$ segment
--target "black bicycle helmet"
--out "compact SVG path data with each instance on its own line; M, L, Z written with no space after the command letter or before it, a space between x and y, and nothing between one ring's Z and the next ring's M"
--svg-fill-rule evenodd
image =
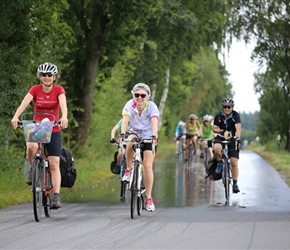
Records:
M234 100L231 98L227 98L223 100L222 105L223 106L234 106Z

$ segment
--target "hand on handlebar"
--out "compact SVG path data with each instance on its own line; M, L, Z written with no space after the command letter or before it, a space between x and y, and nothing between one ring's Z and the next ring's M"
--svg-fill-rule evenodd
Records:
M111 138L110 143L112 143L113 144L117 142L115 139L116 138Z

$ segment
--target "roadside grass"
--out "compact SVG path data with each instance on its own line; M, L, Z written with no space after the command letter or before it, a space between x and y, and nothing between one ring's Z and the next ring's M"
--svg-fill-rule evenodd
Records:
M11 169L0 173L0 209L12 205L14 205L25 202L31 202L32 200L31 186L28 186L25 182L26 177L23 173L23 170L15 169ZM113 175L110 170L110 164L113 159L113 155L110 157L104 157L97 159L87 159L89 158L81 159L75 159L76 166L77 170L77 178L75 184L72 189L79 189L84 187L91 186L97 182L104 179L111 177ZM163 155L170 154L175 152L175 143L171 143L169 142L164 142L158 145L158 149L156 155L156 159ZM61 195L72 190L67 188L61 188Z
M271 143L266 145L259 145L255 143L252 144L246 148L257 153L278 171L285 182L289 187L290 185L290 153L286 151L281 148L280 152L278 152L277 146L275 143Z

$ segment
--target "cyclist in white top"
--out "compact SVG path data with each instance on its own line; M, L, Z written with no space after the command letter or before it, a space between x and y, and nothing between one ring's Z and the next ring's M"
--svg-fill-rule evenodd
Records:
M149 139L153 138L154 145L156 148L158 135L157 136L158 128L159 111L155 103L149 100L151 94L150 89L146 84L142 83L137 83L133 88L131 92L133 96L133 99L129 100L125 105L122 112L123 117L121 129L121 136L124 137L128 123L130 121L130 127L128 139L131 139L138 136L144 139ZM151 194L154 180L153 167L154 154L152 152L152 144L148 143L145 143L142 149L143 158L144 174L144 183L146 190L145 210L154 212L155 208ZM124 181L129 181L130 179L131 170L133 166L133 160L134 156L133 143L128 143L126 148L126 152L127 168L125 171L123 178Z

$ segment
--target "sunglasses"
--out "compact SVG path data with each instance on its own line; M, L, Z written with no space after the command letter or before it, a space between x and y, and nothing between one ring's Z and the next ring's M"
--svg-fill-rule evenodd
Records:
M227 109L231 109L233 107L231 106L225 106L222 108Z
M148 95L144 94L135 93L134 96L137 98L141 96L141 98L144 98Z
M43 77L48 76L48 77L52 77L52 74L50 73L41 73L39 74Z

